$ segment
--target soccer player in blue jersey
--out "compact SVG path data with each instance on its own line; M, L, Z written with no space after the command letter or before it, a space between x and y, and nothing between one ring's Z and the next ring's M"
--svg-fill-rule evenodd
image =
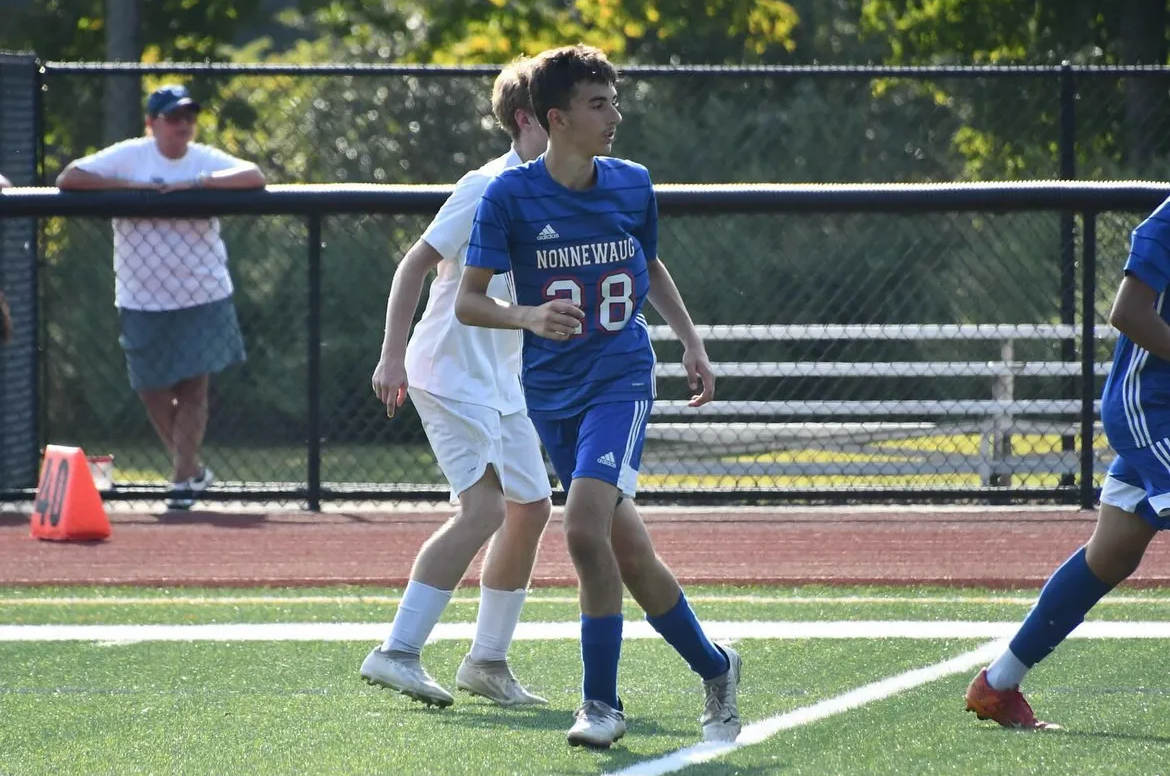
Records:
M616 687L622 634L622 584L624 579L653 625L703 679L707 698L701 722L705 740L734 740L740 729L736 698L741 661L734 649L715 645L706 637L669 569L656 557L633 503L646 428L654 396L654 354L641 308L648 298L685 345L684 359L692 389L703 388L691 401L695 407L713 398L714 380L703 345L669 273L657 257L657 206L649 175L641 165L607 157L621 116L616 103L616 71L599 50L581 45L544 52L530 63L529 88L536 116L549 133L548 151L536 160L500 173L488 186L478 208L456 306L457 318L467 325L524 330L523 382L528 410L567 495L563 528L579 580L584 697L567 737L571 744L606 748L627 731ZM515 281L517 305L510 305L485 294L493 274L510 271Z
M1110 323L1120 331L1111 371L1105 385L1101 406L1103 426L1116 455L1104 482L1096 527L1087 544L1075 552L1051 577L1006 651L973 679L966 694L967 709L1009 728L1041 729L1055 726L1037 719L1018 687L1028 671L1061 643L1083 620L1087 612L1106 594L1135 571L1155 533L1170 526L1170 305L1163 305L1170 280L1170 203L1168 199L1134 230L1123 278L1110 314Z

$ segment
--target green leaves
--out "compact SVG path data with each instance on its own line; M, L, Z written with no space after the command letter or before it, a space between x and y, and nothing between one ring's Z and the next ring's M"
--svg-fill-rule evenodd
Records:
M241 31L262 21L260 0L138 0L139 34L144 51L152 51L157 60L180 60L223 59L225 47L233 42ZM0 29L0 48L34 51L45 60L105 60L105 3L101 0L39 0L5 9L5 23Z

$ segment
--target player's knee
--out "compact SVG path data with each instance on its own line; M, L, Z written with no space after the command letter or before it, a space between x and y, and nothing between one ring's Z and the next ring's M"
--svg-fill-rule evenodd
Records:
M1091 546L1086 554L1086 561L1093 574L1106 584L1114 586L1119 584L1133 574L1139 568L1144 552L1144 548L1113 548L1109 553L1093 552Z
M1140 564L1144 554L1143 550L1132 550L1118 558L1116 568L1117 580L1105 580L1113 584L1117 584L1126 579L1136 572Z
M513 527L526 533L541 533L551 516L551 500L546 498L539 501L521 504L517 503L508 503L507 508L507 522Z
M507 515L507 506L501 493L476 486L460 495L460 511L455 520L454 529L465 535L473 534L485 541L501 527Z
M1116 541L1110 541L1110 537L1103 537L1099 534L1094 534L1085 548L1085 559L1089 568L1096 577L1106 584L1115 585L1123 581L1136 571L1144 554L1144 545L1138 546Z
M480 509L474 510L462 509L458 518L452 525L450 530L458 535L461 540L473 542L480 545L485 544L500 527L504 521L504 510Z
M1097 526L1086 547L1086 562L1093 573L1105 584L1115 585L1126 579L1136 571L1150 542L1157 532L1145 519L1138 514L1102 504Z
M564 532L567 548L575 560L582 562L587 562L608 550L609 540L607 532L603 531L598 524L583 520L576 521L566 520L564 528Z

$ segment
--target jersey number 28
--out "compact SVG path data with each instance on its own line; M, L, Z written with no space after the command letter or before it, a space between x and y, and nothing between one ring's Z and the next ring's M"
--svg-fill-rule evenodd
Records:
M633 276L625 270L619 270L603 276L598 283L598 298L596 319L601 328L609 332L618 332L624 329L633 314L635 307ZM567 299L580 308L583 298L583 285L575 278L559 278L551 281L544 287L543 293L546 300ZM584 331L582 323L578 324L572 335L582 335Z

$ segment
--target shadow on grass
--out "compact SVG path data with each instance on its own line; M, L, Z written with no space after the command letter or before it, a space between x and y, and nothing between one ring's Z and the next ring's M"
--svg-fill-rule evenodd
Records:
M1137 741L1163 745L1170 744L1170 736L1150 734L1083 730L1071 730L1063 728L1043 731L1044 736L1057 736L1074 738L1126 741Z
M727 763L717 759L703 764L702 769L703 776L772 776L786 772L789 767L782 763L775 763L745 766Z
M437 726L448 726L457 730L478 729L500 729L567 732L573 721L573 713L562 708L538 707L500 708L488 703L463 702L453 709L434 714L432 721ZM658 736L681 740L677 746L673 746L663 754L698 742L698 730L692 726L668 727L647 716L629 716L627 737ZM610 748L600 750L581 748L582 756L594 755L607 771L647 760L646 753L630 752L620 740ZM566 741L565 748L570 748Z

